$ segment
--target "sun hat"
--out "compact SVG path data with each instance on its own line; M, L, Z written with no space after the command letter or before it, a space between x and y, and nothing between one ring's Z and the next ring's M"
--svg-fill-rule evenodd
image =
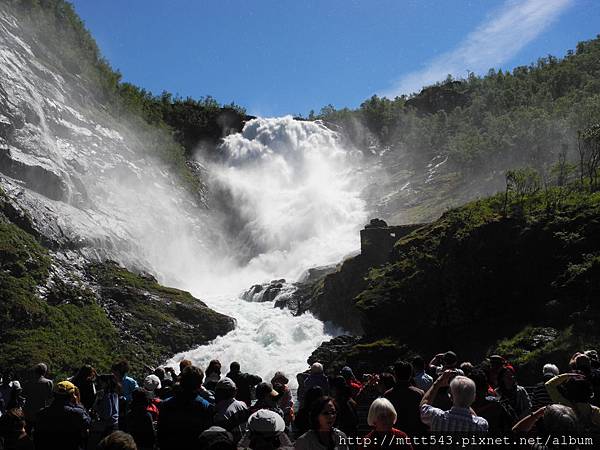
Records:
M270 433L279 433L285 431L285 423L282 417L278 414L270 410L264 409L260 409L251 415L248 420L248 426L250 430L259 433L269 434Z
M145 390L152 392L156 390L161 388L161 384L160 380L158 376L151 374L153 375L148 375L144 380L143 386Z
M76 389L77 389L75 385L69 381L64 381L57 383L54 387L54 393L60 395L70 395L75 393Z

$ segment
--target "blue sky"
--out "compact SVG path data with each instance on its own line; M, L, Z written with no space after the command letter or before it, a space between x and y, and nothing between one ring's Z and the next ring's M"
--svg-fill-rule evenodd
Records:
M75 8L95 37L104 55L126 80L157 93L166 90L184 97L214 96L221 103L234 102L247 108L249 113L265 116L308 113L328 104L353 108L374 94L391 96L416 91L422 86L445 78L447 73L464 77L469 70L481 75L491 68L510 68L535 61L538 57L550 54L561 57L579 41L593 38L600 33L600 2L596 0L434 0L101 0L72 0Z

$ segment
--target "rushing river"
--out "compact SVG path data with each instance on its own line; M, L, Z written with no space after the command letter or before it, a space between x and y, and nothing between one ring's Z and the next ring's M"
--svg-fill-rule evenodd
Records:
M362 155L344 149L337 134L317 123L301 122L286 118L258 119L248 122L242 134L228 136L222 147L223 161L209 167L213 189L226 192L228 201L228 215L221 215L221 225L226 229L235 229L236 236L229 236L229 250L242 260L237 267L228 268L226 274L212 274L208 286L200 273L197 282L185 280L185 286L216 310L237 319L237 329L209 344L176 356L168 363L175 366L185 356L204 368L213 357L219 359L226 368L233 360L241 362L242 369L269 379L278 370L284 370L295 384L294 374L307 368L306 359L315 348L340 332L307 314L295 318L288 310L275 308L272 302L262 303L244 301L238 295L253 284L280 278L294 281L308 268L337 262L359 248L359 230L367 219L364 202L360 197L363 176L358 169Z

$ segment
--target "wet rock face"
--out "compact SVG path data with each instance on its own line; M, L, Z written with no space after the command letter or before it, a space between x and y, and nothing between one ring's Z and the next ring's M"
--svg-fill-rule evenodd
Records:
M131 266L145 266L159 272L140 256L143 251L135 248L145 235L144 225L131 217L149 217L156 209L156 195L162 195L177 205L176 210L196 211L199 203L173 180L173 176L161 165L148 142L155 138L168 145L170 138L156 130L156 136L149 137L138 131L137 120L120 111L118 118L111 114L115 112L98 98L100 90L94 83L66 66L57 49L31 35L9 5L0 4L0 186L16 207L30 217L36 234L57 249L76 250L95 260L111 258ZM202 229L195 214L189 214L189 229Z
M278 280L274 280L268 283L254 285L242 294L242 299L251 302L274 302L280 294L290 293L296 289L293 284L286 283L286 279L280 279Z
M12 178L20 181L28 188L47 197L52 200L61 201L67 198L68 189L66 184L62 178L51 170L35 164L29 164L16 158L9 147L0 147L0 172Z
M202 221L198 202L160 160L155 147L167 147L173 143L167 134L107 105L94 81L87 79L89 72L81 69L90 62L68 63L58 49L29 33L8 2L0 2L0 255L0 315L6 319L0 328L0 367L11 367L24 372L35 361L46 361L52 365L54 373L68 376L83 363L91 363L100 371L107 371L115 358L126 357L140 374L145 366L158 364L173 354L206 343L234 329L234 319L215 312L186 292L161 286L151 272L162 279L176 279L164 263L176 237L183 233L192 242L200 242L210 232ZM163 247L153 253L158 239L153 232L161 236ZM201 176L204 169L198 165L193 173ZM177 233L168 227L176 222ZM125 269L139 268L139 274Z
M329 367L336 365L339 355L348 353L352 348L355 345L360 341L360 338L347 335L342 335L321 344L311 355L306 362L310 365L316 362L321 362L324 366Z
M391 340L371 341L365 338L346 335L342 335L324 343L311 354L307 361L309 365L317 361L323 364L326 372L331 375L337 375L343 366L349 366L353 368L355 375L359 376L369 373L380 373L386 371L390 371L390 367L399 359L408 359L414 355L407 347Z
M99 301L122 336L132 340L142 348L148 343L153 343L164 358L193 347L206 344L217 337L226 334L235 328L235 320L212 310L204 303L187 292L159 285L154 277L146 273L134 274L113 262L88 265L86 272L99 297Z

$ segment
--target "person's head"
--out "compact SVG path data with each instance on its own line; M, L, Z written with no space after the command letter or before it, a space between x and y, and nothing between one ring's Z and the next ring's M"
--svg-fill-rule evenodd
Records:
M504 366L506 367L501 368L498 374L498 387L501 392L510 392L516 387L516 383L514 369Z
M578 419L574 411L569 407L557 404L546 406L543 417L544 425L548 433L555 436L565 436L577 434L578 428Z
M183 392L189 394L197 392L201 388L204 378L204 374L201 368L195 366L189 365L184 368L180 375L180 384Z
M346 381L348 381L356 379L355 374L354 376L353 370L348 366L346 366L341 369L340 374Z
M339 400L340 397L350 397L351 393L348 385L345 378L340 375L334 378L331 382L330 387L331 385L332 395Z
M192 364L191 360L185 359L184 359L180 361L179 365L180 373L182 373L185 368L189 366L192 366Z
M126 376L127 373L129 372L130 368L128 361L123 359L113 364L112 369L113 373L120 379Z
M234 373L240 373L241 370L240 363L235 361L230 364L230 372Z
M487 395L489 385L487 377L484 371L480 369L473 369L469 375L469 378L475 383L476 393L476 398L483 398Z
M443 354L442 359L443 368L446 370L455 368L457 365L458 361L456 353L452 351L448 351Z
M322 363L316 362L312 364L310 369L310 373L314 375L323 374L324 371Z
M275 436L281 433L285 430L285 423L282 417L275 412L267 409L260 409L249 417L247 424L248 424L248 428L252 434L259 435L266 437Z
M462 408L469 408L475 400L476 394L476 386L474 381L464 376L459 375L453 378L449 385L449 389L452 396L453 405Z
M580 371L588 375L591 371L591 363L590 359L586 354L582 353L577 353L572 360L572 366L573 370Z
M33 370L35 376L40 377L42 377L46 375L48 370L47 367L47 365L43 363L40 363L36 365Z
M215 396L217 401L226 400L234 398L236 394L237 390L236 384L228 377L224 377L218 381L215 388Z
M419 372L424 371L425 367L425 363L422 357L420 356L416 356L412 359L411 363L413 368L415 372Z
M9 384L11 380L12 382L13 377L13 373L11 369L5 369L0 372L0 375L2 379L2 384Z
M597 351L593 349L589 349L591 350L587 350L583 353L590 359L590 362L591 368L595 370L600 369L600 358Z
M114 373L109 374L102 374L97 376L98 387L106 392L115 392L120 393L120 381Z
M122 431L115 431L101 440L97 447L97 450L137 450L136 443L131 435Z
M543 378L548 379L553 377L559 375L559 370L557 366L553 364L548 363L543 366L542 372Z
M318 399L312 405L310 413L310 427L312 430L323 431L329 431L333 428L337 415L335 403L331 397L326 396Z
M211 360L205 372L205 376L207 377L216 376L220 376L221 372L221 365L220 361L216 360Z
M598 361L599 360L599 356L597 350L593 349L588 349L590 350L585 350L583 353L591 359L594 360Z
M154 394L157 389L161 389L161 382L158 376L157 376L153 374L147 376L144 380L143 386L145 390L149 392Z
M76 375L75 374L75 378L79 380L92 381L96 378L96 370L90 365L87 364L80 367Z
M388 372L385 372L380 375L379 380L377 387L377 389L380 393L384 393L390 389L391 389L396 386L396 381L394 376L393 374Z
M279 392L275 391L270 383L265 382L261 382L256 386L255 393L257 400L268 402L275 402L279 395Z
M145 389L137 387L132 393L132 400L131 407L134 408L136 407L145 408L149 405L150 401L148 397L148 393Z
M271 384L276 385L274 384L287 385L289 382L289 380L282 371L277 371L271 380Z
M589 379L582 374L581 375L573 376L562 385L564 392L564 396L573 403L590 403L594 393L593 386Z
M55 401L64 402L70 402L75 403L77 396L77 389L75 385L69 381L62 381L55 384L53 389Z
M198 449L209 450L236 450L237 448L232 434L222 427L212 426L200 434L198 441Z
M22 434L25 430L25 424L26 424L23 412L20 408L12 408L5 412L0 418L0 437L5 438L12 438L17 437Z
M322 397L323 397L323 389L319 386L314 386L309 389L305 394L303 402L301 406L309 411L315 401Z
M412 365L406 361L397 361L394 365L394 371L395 377L397 382L407 382L413 377Z
M474 368L473 364L469 362L462 362L459 367L463 372L464 374L468 376L473 370Z
M371 405L369 409L367 421L369 426L376 428L379 431L384 431L391 430L397 418L396 410L389 400L382 398L376 398Z
M499 370L505 365L506 361L502 356L498 355L493 355L489 357L490 363L490 369L494 371L498 371Z
M166 375L164 368L160 367L157 367L154 371L154 375L156 375L161 382L165 379L165 375Z

